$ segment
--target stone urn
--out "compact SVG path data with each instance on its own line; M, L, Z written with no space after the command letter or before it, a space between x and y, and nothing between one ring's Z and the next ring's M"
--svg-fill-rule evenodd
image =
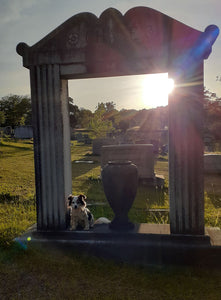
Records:
M138 174L137 167L129 161L110 161L104 167L101 173L102 181L106 197L115 215L114 219L112 221L109 225L109 228L113 230L132 230L134 227L134 223L130 222L128 217L128 213L132 205L136 195L138 184Z

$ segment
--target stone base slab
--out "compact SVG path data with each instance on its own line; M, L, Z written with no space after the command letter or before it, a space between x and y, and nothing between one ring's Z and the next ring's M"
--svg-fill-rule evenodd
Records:
M120 262L139 265L195 265L221 267L220 254L221 256L221 230L218 228L206 228L206 235L201 236L183 235L174 235L170 234L170 229L169 225L159 224L149 224L144 223L140 224L135 224L134 230L127 232L121 232L111 231L107 224L103 224L97 225L92 229L88 231L62 231L58 232L50 231L37 231L34 227L23 235L17 238L16 241L27 246L56 247L60 248L66 251L81 253L91 256L95 256Z

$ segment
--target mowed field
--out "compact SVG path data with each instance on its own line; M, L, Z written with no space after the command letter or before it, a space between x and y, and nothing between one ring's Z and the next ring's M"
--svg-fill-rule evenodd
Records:
M142 299L201 299L219 299L221 292L220 279L221 273L220 269L210 269L202 267L174 267L164 266L152 267L132 266L124 264L118 264L93 257L85 257L73 250L73 253L65 253L59 249L44 249L34 247L28 244L28 248L11 241L36 221L33 146L32 141L8 141L1 142L0 149L0 299ZM100 177L100 157L92 155L91 146L71 142L71 146L73 175L72 180L74 194L85 193L88 198L88 204L96 217L103 216L111 218L113 214L107 203L102 187ZM130 212L130 218L135 222L169 223L169 217L168 212L163 212L169 208L168 190L168 163L166 158L156 161L155 167L156 173L165 175L166 184L164 189L149 188L145 185L140 185L137 194L133 207ZM220 226L220 197L217 176L208 178L208 189L205 194L205 220L207 226ZM154 212L154 209L162 209L162 212ZM90 160L92 164L86 162Z
M8 140L1 141L0 152L0 213L1 219L0 223L1 243L7 240L7 244L15 236L31 225L36 222L35 191L33 142L30 140L16 141ZM73 194L77 194L82 193L87 195L87 201L88 205L94 214L96 218L103 216L112 219L113 213L106 200L100 178L100 156L93 156L91 145L86 145L72 141L70 146L71 150L72 176L72 186ZM161 223L169 223L168 169L168 161L167 156L156 158L155 167L155 173L163 175L166 179L164 188L160 188L150 187L144 184L140 184L137 193L133 206L129 214L130 219L134 222ZM221 227L221 175L205 175L205 222L206 226Z

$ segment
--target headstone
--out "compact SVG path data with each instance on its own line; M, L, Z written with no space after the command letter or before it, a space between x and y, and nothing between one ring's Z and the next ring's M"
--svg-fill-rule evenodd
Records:
M125 144L121 145L111 145L102 147L101 162L101 169L110 161L123 161L127 160L130 161L136 165L138 169L138 177L141 179L155 179L154 168L154 160L153 145L149 144Z
M84 139L82 133L77 133L76 136L77 142L84 142Z
M207 173L221 174L221 154L205 154L204 157L204 171Z
M23 56L23 65L30 70L31 93L34 137L36 192L38 230L63 230L66 225L66 209L65 202L72 189L71 178L70 125L68 106L68 80L72 79L105 77L159 73L167 73L176 83L174 97L169 99L169 137L170 201L170 220L171 234L189 234L200 235L204 234L203 160L202 126L203 108L203 60L208 58L212 50L212 46L219 34L219 27L210 24L203 32L194 29L151 8L135 7L123 15L118 10L111 8L104 11L99 18L90 13L77 14L69 19L31 47L24 43L19 43L16 48L19 55ZM134 154L138 168L141 160L145 167L154 161L143 150ZM149 176L154 173L149 165L151 171ZM131 159L126 155L123 159ZM140 170L146 169L140 165ZM120 147L128 147L126 144Z
M102 146L107 145L114 145L118 142L116 141L112 138L97 138L99 139L94 139L92 145L92 151L94 155L101 155L102 147Z
M89 134L84 134L83 136L84 140L84 144L91 144L92 142L91 138L87 135Z
M18 126L20 127L15 127L14 134L15 138L22 139L29 139L33 138L33 133L32 126Z
M0 131L3 136L3 134L8 135L12 135L13 133L12 127L11 126L8 126L4 127L0 127Z

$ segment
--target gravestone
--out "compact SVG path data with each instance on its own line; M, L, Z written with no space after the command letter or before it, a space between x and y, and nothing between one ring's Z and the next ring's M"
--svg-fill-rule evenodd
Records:
M12 127L11 126L7 126L5 127L0 127L0 132L3 134L8 135L12 135L13 133Z
M221 154L205 154L204 157L204 170L206 173L217 174L221 174Z
M106 145L113 145L117 144L117 141L112 138L96 138L98 139L94 139L92 143L92 151L94 155L101 155L102 149L103 146Z
M29 139L33 138L33 133L32 126L17 126L19 127L15 127L14 132L14 134L15 138L22 139Z
M121 145L111 145L102 147L101 160L101 169L110 161L126 161L124 160L130 161L137 166L138 172L138 177L141 179L155 179L154 168L154 160L153 145L149 144L125 144Z
M60 230L66 228L66 200L72 189L70 143L70 130L68 104L68 79L91 78L158 73L167 73L175 82L175 89L169 98L169 167L170 211L170 228L172 234L181 234L204 235L203 141L203 61L209 57L212 47L219 33L218 26L210 25L202 32L192 28L162 13L148 7L136 7L129 10L123 15L117 10L112 8L105 10L99 18L90 13L82 13L72 17L31 47L24 43L17 44L17 53L23 57L23 65L30 70L35 162L36 197L37 201L37 222L38 230Z

